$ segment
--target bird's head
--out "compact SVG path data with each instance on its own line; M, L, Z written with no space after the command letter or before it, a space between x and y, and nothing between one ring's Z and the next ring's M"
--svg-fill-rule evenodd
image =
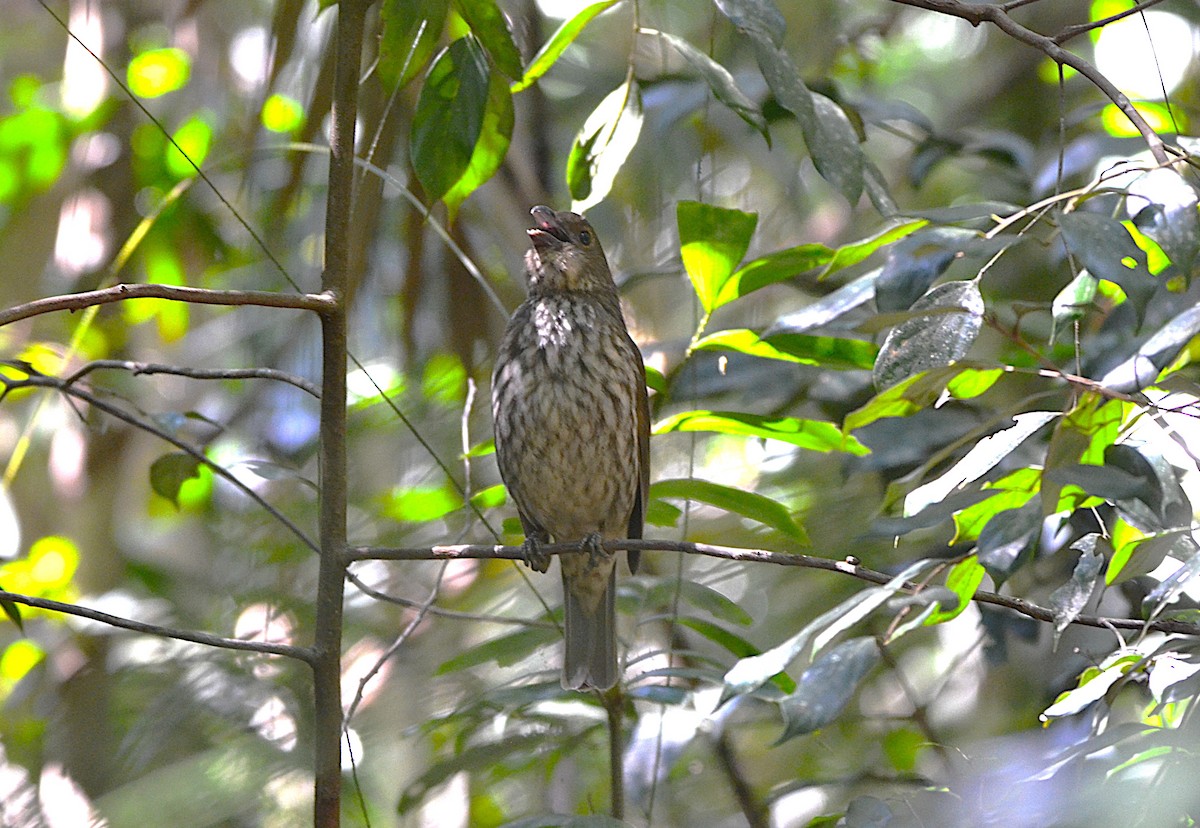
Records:
M583 216L569 211L555 211L545 206L535 206L531 211L535 226L528 230L532 245L525 258L531 292L544 293L579 291L615 291L615 285L603 250L594 230Z

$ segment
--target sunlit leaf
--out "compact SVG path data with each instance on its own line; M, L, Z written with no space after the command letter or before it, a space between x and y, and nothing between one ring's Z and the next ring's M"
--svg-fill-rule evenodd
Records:
M1160 533L1133 538L1117 545L1105 574L1106 585L1114 585L1153 571L1170 555L1181 558L1186 558L1195 553L1196 545L1186 527Z
M494 0L454 0L456 8L468 24L472 33L480 42L500 70L511 79L519 79L522 75L522 63L520 53L514 42L505 16Z
M689 499L699 501L746 517L782 532L803 545L808 545L808 537L803 527L796 523L789 510L782 504L760 494L695 478L658 480L650 486L650 498Z
M807 449L824 452L841 451L856 455L865 455L870 451L856 439L841 432L833 423L789 417L768 417L737 412L716 412L704 410L693 410L677 413L657 423L653 431L657 434L675 431L706 431L779 440Z
M397 487L385 499L384 510L388 517L398 521L409 522L425 522L439 519L462 506L462 501L457 492L447 487L431 486L416 486Z
M701 339L692 346L693 350L713 350L738 352L753 356L795 363L833 368L871 369L878 349L873 343L866 341L800 334L776 334L764 340L754 332L746 329L731 329L712 334Z
M45 658L46 653L38 643L29 639L21 639L8 644L0 655L0 688L10 688L22 679L38 664Z
M960 307L963 313L950 313L913 318L898 325L890 331L881 347L874 366L873 377L877 389L887 388L902 380L925 371L953 364L965 356L981 329L984 304L977 284L973 280L940 284L912 305L912 311Z
M1071 253L1093 276L1113 282L1120 286L1130 298L1140 318L1150 297L1156 289L1156 282L1147 268L1146 255L1134 242L1129 232L1121 222L1101 214L1077 211L1061 215L1060 220L1063 237Z
M630 80L613 90L596 108L587 119L573 141L566 165L566 178L574 212L584 212L607 196L618 173L636 144L642 128L643 116L640 88L635 81Z
M1075 322L1081 321L1092 307L1097 292L1098 280L1085 270L1081 272L1055 296L1052 305L1052 325L1050 341L1054 341Z
M835 251L821 244L813 243L786 249L752 261L735 271L720 285L713 303L714 307L722 306L769 285L783 281L826 264L832 260Z
M930 614L923 622L928 625L935 625L951 620L961 614L970 604L986 573L986 569L980 564L976 555L971 555L953 566L946 577L945 587L958 597L958 604L950 609L942 608Z
M465 173L470 165L482 130L489 97L489 70L485 56L477 41L469 36L455 41L438 56L422 87L413 121L410 149L414 171L430 199L440 199Z
M1155 382L1166 368L1171 365L1177 355L1193 338L1200 334L1200 306L1192 306L1177 315L1142 344L1132 356L1109 371L1101 380L1101 384L1115 391L1130 392L1139 390Z
M467 197L492 177L500 167L508 151L514 126L514 111L510 92L506 83L499 74L491 73L489 78L488 97L480 134L469 163L463 175L443 197L452 218L456 215L458 208Z
M676 206L681 258L703 309L709 313L721 304L720 300L723 289L747 251L757 223L757 214L690 201L679 201Z
M717 99L769 140L766 121L757 104L740 89L731 73L723 66L685 40L665 32L651 29L641 29L639 34L656 37L667 43L684 58L708 85Z
M170 501L179 509L179 496L180 488L189 480L198 476L201 463L197 458L187 453L173 452L157 458L152 464L150 470L150 484L154 492Z
M1045 720L1071 715L1079 712L1104 697L1114 684L1122 678L1142 660L1140 656L1124 654L1114 654L1102 664L1101 669L1089 668L1081 677L1077 687L1060 695L1056 701L1042 713L1041 718Z
M975 540L984 526L999 512L1022 507L1040 492L1041 468L1023 468L1010 473L992 483L984 483L983 490L995 490L997 493L980 502L967 507L954 514L955 534L949 543L958 544Z
M1200 258L1200 192L1172 168L1159 168L1147 173L1142 182L1160 203L1152 203L1142 208L1134 218L1134 223L1147 236L1157 243L1165 255L1184 274L1192 274Z
M506 502L507 498L506 488L501 484L497 484L474 493L471 497L471 503L479 509L485 509L498 507L502 505Z
M213 136L213 130L204 117L195 116L183 123L172 136L174 143L166 147L165 163L168 171L176 180L197 175L197 168L202 166L207 156Z
M878 645L874 637L865 636L845 641L824 652L801 674L795 693L779 703L786 727L778 742L816 731L835 720L857 690L858 685L880 660Z
M425 68L433 54L443 29L448 8L448 0L384 0L380 10L381 28L378 69L380 79L387 89L403 87Z
M1044 466L1047 471L1078 464L1103 465L1105 450L1116 441L1124 413L1121 400L1105 400L1096 393L1089 392L1082 395L1073 409L1061 418L1054 428L1047 451ZM1078 486L1060 484L1052 477L1042 480L1042 499L1044 514L1048 515L1076 508L1088 498L1086 492Z
M190 76L191 58L184 50L176 48L161 48L144 51L133 57L129 64L126 79L131 92L139 97L146 98L155 98L180 88L188 82Z
M528 64L522 77L512 85L511 92L515 94L530 86L549 70L562 54L575 40L591 20L613 6L618 0L603 0L585 7L568 20L564 21L551 37L534 56Z
M922 219L915 221L909 221L889 227L875 235L859 241L843 245L835 250L832 257L819 276L822 281L842 269L849 267L864 260L879 249L900 241L928 225L928 220Z
M848 433L885 417L907 417L935 403L946 393L956 399L968 399L982 394L992 386L1005 371L1001 368L980 368L961 363L929 370L905 379L878 394L860 408L848 414L842 429Z

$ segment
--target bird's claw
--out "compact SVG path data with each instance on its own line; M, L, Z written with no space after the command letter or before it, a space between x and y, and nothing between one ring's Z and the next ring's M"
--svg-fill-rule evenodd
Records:
M522 545L522 561L533 570L543 573L548 571L550 564L551 556L542 551L542 540L528 535Z
M582 538L581 543L581 547L588 555L589 560L588 565L589 569L595 569L601 560L605 559L610 555L604 549L602 545L602 536L597 532L592 532Z

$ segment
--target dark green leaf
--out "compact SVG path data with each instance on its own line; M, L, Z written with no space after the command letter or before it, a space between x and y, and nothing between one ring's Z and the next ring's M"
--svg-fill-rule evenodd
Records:
M835 291L798 311L784 316L768 329L765 335L769 337L778 333L801 333L827 324L862 305L874 296L874 284L882 269L876 269L852 281Z
M979 234L973 231L952 227L923 228L890 247L887 261L876 283L876 307L882 313L902 311L913 306L928 290L933 283L971 242L979 238Z
M482 128L488 102L490 73L484 53L475 38L465 37L455 41L438 56L423 85L413 120L410 151L415 172L430 199L439 200L466 172L471 162Z
M454 655L442 663L435 672L441 675L495 661L501 666L510 666L517 663L542 647L559 639L561 634L557 629L546 627L529 627L491 639Z
M752 617L736 603L721 593L709 587L690 580L678 581L673 578L660 579L646 595L645 602L654 605L670 605L676 594L684 601L711 614L718 619L745 626L753 623Z
M771 0L715 0L717 8L736 27L751 36L758 37L777 44L782 41L786 25L785 19Z
M1093 275L1118 284L1131 300L1140 319L1157 284L1147 268L1146 254L1137 246L1127 229L1119 221L1097 213L1073 212L1064 214L1060 218L1063 237L1071 253Z
M867 369L872 368L878 348L871 342L801 334L776 334L767 339L761 339L755 332L745 329L732 329L705 336L692 346L692 350L721 350L738 352L753 356L802 364L834 368Z
M1120 545L1114 552L1105 574L1106 585L1114 585L1153 571L1170 555L1183 559L1190 557L1195 552L1196 546L1187 528L1181 528L1134 539Z
M1102 464L1106 448L1115 442L1123 415L1121 400L1104 401L1098 394L1088 392L1081 396L1075 407L1060 419L1053 431L1043 466L1048 470L1078 464ZM1049 515L1076 508L1087 495L1077 487L1063 487L1051 478L1043 480L1042 497L1044 515Z
M492 177L499 168L507 154L514 126L514 110L510 91L502 76L492 73L489 78L487 102L480 134L469 163L462 176L443 197L452 218L463 201L480 186Z
M455 6L470 28L472 33L484 47L502 73L515 80L522 77L522 63L520 53L513 40L506 18L494 0L455 0Z
M23 633L24 631L22 613L21 615L20 605L10 600L0 599L0 608L4 613L18 628ZM0 590L3 590L2 584Z
M1200 575L1200 554L1197 554L1197 544L1189 534L1182 534L1172 551L1173 556L1184 559L1183 565L1157 585L1142 601L1142 611L1147 618L1159 607L1172 603L1181 592L1192 584L1195 578Z
M584 8L563 23L530 61L521 79L513 84L510 91L515 94L523 90L535 82L549 70L562 54L575 40L591 20L614 5L618 0L603 0Z
M725 285L746 253L757 223L757 214L690 201L679 201L676 208L681 258L704 311L710 312L721 305ZM736 294L723 300L732 301Z
M1116 467L1087 464L1074 464L1045 469L1042 479L1062 486L1076 485L1090 494L1107 500L1118 501L1135 498L1145 499L1152 496L1146 479L1136 476Z
M677 619L678 623L691 629L725 649L736 657L742 658L759 654L760 650L747 640L723 627L706 620L689 616L681 616Z
M1134 355L1111 370L1101 380L1102 385L1116 391L1125 392L1137 391L1155 382L1161 372L1171 364L1184 346L1200 333L1200 306L1192 306L1176 316L1139 347Z
M779 742L818 730L836 719L855 692L859 683L880 659L877 643L873 637L860 637L845 641L824 652L802 673L795 693L782 701L780 706L785 722L785 729Z
M158 457L152 464L150 470L150 482L153 492L169 500L178 508L179 506L178 497L180 489L186 481L198 476L201 461L188 453L174 452Z
M1196 188L1173 169L1159 168L1150 171L1141 181L1144 192L1153 192L1155 198L1162 198L1165 202L1151 204L1140 210L1134 220L1135 225L1160 246L1169 259L1186 276L1192 274L1200 260L1200 213Z
M587 119L574 139L566 164L566 178L569 192L574 202L573 209L582 212L603 199L611 189L616 176L636 144L642 128L643 116L640 88L634 81L627 81L606 96Z
M380 10L381 28L378 69L380 79L386 88L393 89L404 86L425 68L433 54L443 29L449 0L384 0Z
M644 35L655 36L667 43L682 56L709 86L717 100L727 106L748 124L755 128L769 142L767 123L757 104L746 95L737 85L731 73L723 66L685 40L664 32L651 29L642 29L639 33Z
M977 284L973 281L947 283L937 286L913 305L912 311L960 307L963 313L948 313L911 319L895 327L884 340L874 366L874 381L877 388L884 389L919 373L953 364L965 356L981 327L984 304Z
M1035 502L1022 507L998 513L985 525L978 538L976 553L980 562L996 584L1000 585L1031 558L1039 540L1043 517Z
M1070 580L1053 591L1049 597L1049 607L1054 612L1055 642L1070 623L1075 620L1090 599L1094 591L1105 561L1105 556L1096 550L1101 542L1108 543L1097 533L1091 533L1073 543L1071 547L1081 552Z
M839 451L862 456L870 451L856 439L841 432L833 423L788 417L768 417L737 412L717 412L702 410L680 412L654 425L654 433L667 433L673 431L701 431L750 436L783 441L803 448L822 452Z
M809 541L804 528L795 522L788 509L782 504L756 493L694 478L655 481L650 487L651 498L665 498L697 500L746 517L782 532L803 545L807 545Z

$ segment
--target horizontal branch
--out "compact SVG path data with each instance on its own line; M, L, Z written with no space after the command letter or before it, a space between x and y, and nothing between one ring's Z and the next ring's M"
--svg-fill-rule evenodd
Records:
M319 399L320 391L316 384L298 376L277 369L265 368L231 369L200 369L156 363L145 363L126 360L102 359L87 363L62 381L67 385L72 385L88 374L100 369L112 369L128 371L135 375L165 374L197 379L239 380L244 379L268 379L290 384Z
M303 647L266 642L227 638L203 632L182 630L140 622L73 604L4 591L0 591L0 601L6 601L48 611L61 613L83 618L107 625L153 636L185 641L217 648L281 656L311 663L313 656L312 651Z
M644 552L663 551L701 555L734 561L762 563L837 572L875 584L887 584L893 576L863 566L853 559L837 560L808 555L668 540L605 540L602 545L606 551L635 550ZM383 560L436 560L475 559L524 560L523 547L494 545L447 545L430 547L353 547L347 550L346 561ZM1071 622L1076 625L1110 629L1144 629L1167 633L1200 635L1200 624L1169 620L1147 622L1137 619L1088 615L1080 615ZM1053 623L1057 618L1052 610L1023 599L977 589L973 598L976 602L1007 608L1036 620ZM581 553L585 551L579 543L542 545L540 550L549 555ZM922 590L924 586L908 581L901 589L913 594Z
M266 291L220 290L158 284L120 284L111 287L78 293L46 297L0 311L0 327L21 320L43 314L65 310L74 311L109 303L140 298L150 298L191 303L231 306L251 306L298 309L324 313L337 307L337 301L332 294L300 294Z

